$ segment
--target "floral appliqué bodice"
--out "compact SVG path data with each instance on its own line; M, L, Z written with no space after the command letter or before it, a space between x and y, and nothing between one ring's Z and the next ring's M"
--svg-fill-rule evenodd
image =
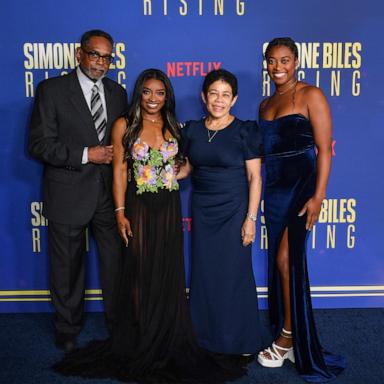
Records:
M178 145L177 140L172 137L169 139L164 141L158 149L152 148L146 143L139 138L135 142L132 147L133 171L137 189L137 194L141 194L144 192L149 192L156 193L160 189L166 189L170 191L177 190L179 189L179 185L176 179L175 166L175 157L178 152Z

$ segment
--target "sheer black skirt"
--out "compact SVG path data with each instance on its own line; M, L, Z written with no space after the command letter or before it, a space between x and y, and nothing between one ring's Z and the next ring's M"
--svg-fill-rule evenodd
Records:
M183 252L183 239L180 197L178 191L161 190L157 193L145 193L137 196L133 187L129 186L127 194L127 203L126 212L131 224L133 235L126 250L122 270L119 276L118 292L116 294L116 322L110 338L104 341L95 341L65 356L63 360L54 365L54 370L66 376L81 376L87 378L114 378L127 382L150 383L219 383L235 379L247 373L242 366L247 362L241 358L214 355L200 348L196 343L185 294L185 286Z

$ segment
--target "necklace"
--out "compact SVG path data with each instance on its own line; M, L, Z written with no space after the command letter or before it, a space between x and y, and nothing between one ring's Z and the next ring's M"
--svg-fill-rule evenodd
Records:
M212 135L209 129L207 127L208 142L211 143L214 138L219 131L219 130L214 131L214 132Z
M298 81L296 80L294 83L285 90L281 92L276 89L276 91L279 95L283 95L284 94L290 90L296 87L296 85Z
M210 130L210 129L206 127L207 131L208 138L208 142L211 143L219 131L223 130L227 126L229 122L232 118L230 115L229 118L225 121L226 122L219 125L221 126L215 127L218 129L214 130ZM210 131L214 131L213 133Z
M153 119L149 118L143 117L143 120L146 120L151 122L155 124L159 124L162 123L162 120Z

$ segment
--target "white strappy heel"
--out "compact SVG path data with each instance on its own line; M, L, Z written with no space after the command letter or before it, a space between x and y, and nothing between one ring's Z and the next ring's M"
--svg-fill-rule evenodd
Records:
M269 347L263 351L261 351L258 355L257 361L264 367L274 368L281 367L286 359L290 360L293 363L295 363L295 359L294 354L293 347L288 348L282 347L273 342L271 347ZM292 338L292 332L288 331L283 328L281 334L282 337L288 338ZM283 355L279 354L278 350L285 352ZM270 355L267 358L266 355Z

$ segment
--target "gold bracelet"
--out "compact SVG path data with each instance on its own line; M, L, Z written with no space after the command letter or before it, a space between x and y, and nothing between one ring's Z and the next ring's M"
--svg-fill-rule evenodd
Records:
M125 210L125 208L126 207L122 206L117 208L113 211L117 212L121 210Z

